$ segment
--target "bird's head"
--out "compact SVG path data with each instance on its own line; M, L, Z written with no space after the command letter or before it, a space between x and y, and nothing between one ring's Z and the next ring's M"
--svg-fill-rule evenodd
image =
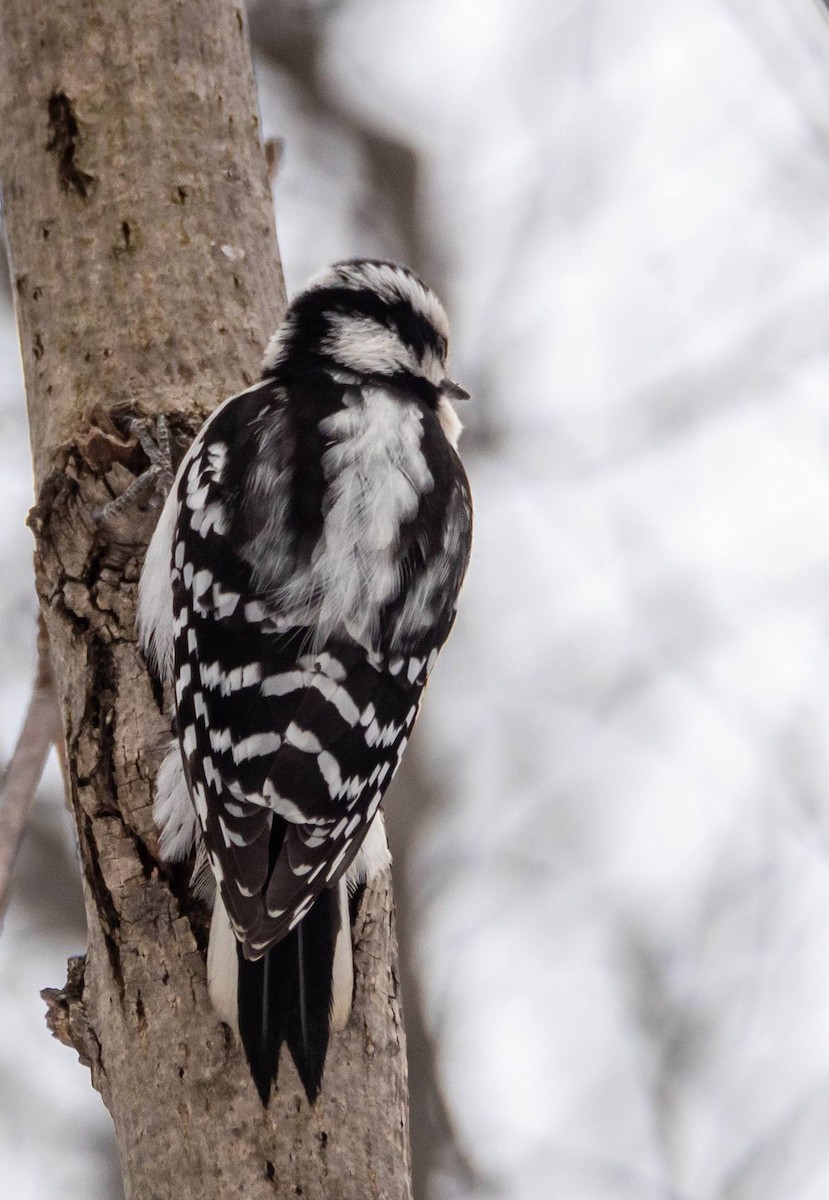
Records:
M452 401L469 397L467 393L447 376L448 322L444 308L435 293L407 268L384 261L354 260L337 263L316 275L293 299L266 352L263 368L266 375L322 368L354 383L368 383L415 395L448 420ZM447 420L441 422L451 441L456 441L447 428Z

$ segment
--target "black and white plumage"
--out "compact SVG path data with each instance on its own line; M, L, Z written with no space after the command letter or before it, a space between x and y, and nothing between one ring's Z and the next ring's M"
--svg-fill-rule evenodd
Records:
M208 957L208 984L218 1014L239 1030L260 1094L266 1104L282 1041L288 1043L311 1101L319 1089L330 1027L341 1028L348 1019L353 985L346 885L374 875L390 862L379 808L412 730L429 673L451 628L469 555L472 518L468 482L455 449L461 427L450 400L466 394L446 377L448 322L436 295L406 269L385 262L357 261L337 264L316 277L293 301L266 352L262 380L220 406L202 427L178 471L147 554L140 585L139 628L148 657L175 692L177 738L159 772L155 810L164 857L205 856L217 885Z

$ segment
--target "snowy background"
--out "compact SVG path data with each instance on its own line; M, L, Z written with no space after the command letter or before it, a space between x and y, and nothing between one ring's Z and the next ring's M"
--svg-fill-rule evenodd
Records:
M454 323L453 374L474 392L463 444L477 505L476 548L458 625L439 666L392 808L411 1038L418 1200L824 1200L829 1193L829 25L817 0L628 0L351 0L319 5L261 0L251 13L266 134L285 137L286 155L275 186L281 247L290 288L333 258L369 253L408 260L444 295ZM108 1118L72 1053L48 1038L38 988L63 982L66 957L85 943L72 846L54 775L43 791L21 858L0 952L0 1163L15 1200L117 1200L120 1186ZM34 655L34 608L24 516L31 499L21 382L8 292L0 298L0 637L0 753L7 757L22 716Z

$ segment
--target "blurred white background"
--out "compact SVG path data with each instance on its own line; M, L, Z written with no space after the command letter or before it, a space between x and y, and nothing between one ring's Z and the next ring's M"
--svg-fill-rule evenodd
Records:
M454 324L453 374L475 393L462 446L476 497L476 547L458 624L437 671L392 808L411 1032L417 1200L826 1200L829 1177L829 28L818 0L695 0L695 4L601 0L261 0L250 8L265 133L285 138L285 158L275 185L278 230L289 288L334 258L376 254L409 261L444 295ZM0 949L0 1160L9 1197L109 1200L120 1193L107 1115L71 1052L49 1039L37 990L64 982L66 954L83 950L84 933L71 837L54 778L45 786L25 845ZM34 603L24 516L32 500L21 380L8 292L0 316L0 512L0 753L7 758L23 714L34 658Z

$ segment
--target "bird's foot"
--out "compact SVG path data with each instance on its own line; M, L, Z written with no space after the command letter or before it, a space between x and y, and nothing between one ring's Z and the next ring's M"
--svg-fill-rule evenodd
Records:
M94 513L97 522L104 522L118 515L128 508L147 499L147 508L157 509L166 499L175 477L168 425L165 416L160 414L154 420L131 417L124 421L126 432L136 437L150 463L149 467L140 475L119 495Z

